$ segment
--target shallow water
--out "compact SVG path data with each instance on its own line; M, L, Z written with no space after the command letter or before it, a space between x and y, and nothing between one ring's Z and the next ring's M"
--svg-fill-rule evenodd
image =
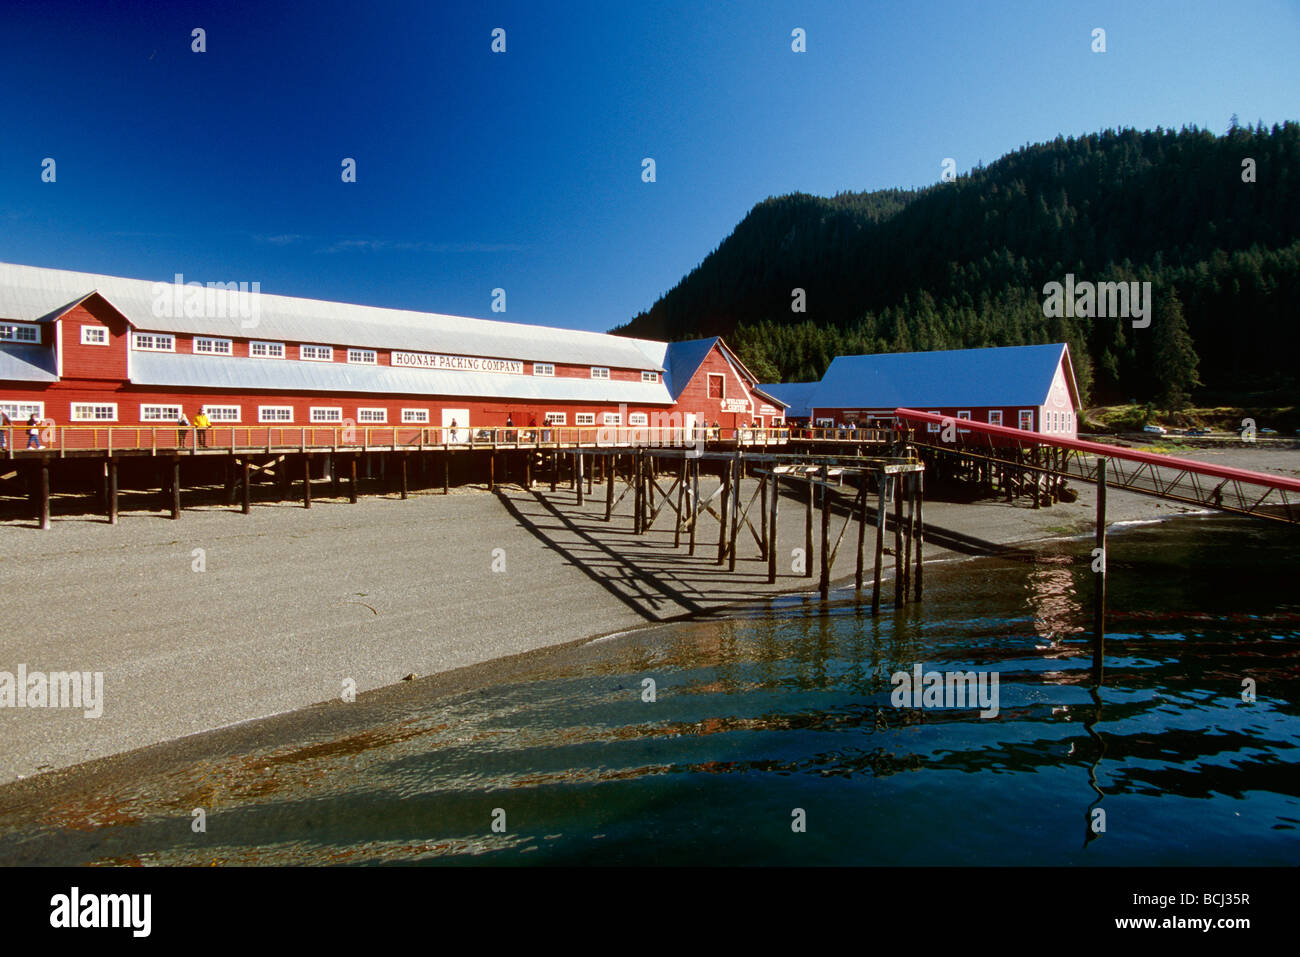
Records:
M1090 541L1054 542L1025 555L928 566L925 602L875 619L842 591L831 604L789 597L742 618L659 627L598 641L575 653L524 664L505 682L450 695L418 686L369 714L363 726L228 754L213 735L214 754L92 789L63 788L43 806L0 812L0 863L300 863L1105 864L1294 864L1300 861L1300 719L1300 599L1295 531L1218 517L1123 528L1110 537L1105 682L1092 683ZM985 720L975 708L900 709L891 704L891 673L923 670L997 672L999 714ZM207 812L206 834L190 827L196 806ZM1242 701L1245 678L1255 681L1256 701ZM646 678L655 681L655 701L643 701Z

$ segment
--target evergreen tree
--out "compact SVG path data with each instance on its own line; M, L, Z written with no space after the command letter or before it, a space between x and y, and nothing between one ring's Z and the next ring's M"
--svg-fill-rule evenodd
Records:
M1154 368L1161 404L1167 409L1182 409L1190 405L1190 393L1193 388L1202 385L1198 375L1199 360L1183 314L1182 306L1176 289L1171 287L1161 297L1153 318L1154 348Z

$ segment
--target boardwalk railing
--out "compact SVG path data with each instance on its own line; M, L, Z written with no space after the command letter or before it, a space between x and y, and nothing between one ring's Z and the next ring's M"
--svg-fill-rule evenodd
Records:
M765 447L790 443L791 429L719 428L656 428L632 426L521 426L505 427L398 425L215 425L203 430L166 425L59 426L42 424L37 443L30 443L27 426L11 426L0 431L5 440L4 455L11 458L30 452L81 453L176 453L284 451L471 449L508 448L649 447L681 448L716 442ZM799 430L797 439L813 439L848 438L849 430Z

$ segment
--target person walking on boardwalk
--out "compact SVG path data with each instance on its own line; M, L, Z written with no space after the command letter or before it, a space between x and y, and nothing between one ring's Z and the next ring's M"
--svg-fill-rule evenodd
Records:
M207 439L206 432L210 425L210 421L206 414L204 407L201 407L193 422L197 437L199 446L205 448L207 447Z
M40 450L43 446L40 442L40 421L35 413L31 413L27 422L29 438L27 448Z
M182 408L180 408L177 421L177 444L180 449L186 447L186 433L191 425Z

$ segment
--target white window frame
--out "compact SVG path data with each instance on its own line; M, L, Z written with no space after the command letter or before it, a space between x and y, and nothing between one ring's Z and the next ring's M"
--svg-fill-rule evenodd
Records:
M274 425L281 424L292 424L294 417L293 406L267 405L258 405L258 423ZM288 411L288 418L272 417L267 417L272 413L277 413L281 411Z
M1018 415L1018 429L1026 431L1033 431L1034 421L1034 415L1033 410L1019 410Z
M641 382L659 383L660 379L660 373L654 372L642 371L641 376Z
M45 403L6 399L0 399L0 410L9 416L14 425L24 423L34 413L40 421L45 418Z
M143 332L134 332L132 336L132 350L137 351L166 352L175 352L175 335Z
M194 337L192 347L192 352L199 355L228 356L233 356L233 345L232 340L228 339L209 337ZM206 349L201 348L199 344L205 344L210 347Z
M555 367L553 363L539 363L535 362L533 365L533 375L537 376L554 377L555 373Z
M648 414L643 412L632 412L628 414L628 422L629 426L638 427L644 427L649 425Z
M400 413L402 424L428 424L430 421L430 410L426 408L402 408Z
M179 404L149 403L141 403L139 407L139 420L143 422L164 423L176 423L183 410L183 406ZM149 415L145 410L162 410L167 414L159 414Z
M622 417L621 413L604 412L602 416L602 424L605 426L622 426Z
M204 405L200 408L208 417L212 424L224 424L239 423L241 419L241 407L237 405ZM228 416L233 411L233 417Z
M816 419L814 423L814 428L823 429L829 429L834 427L834 418L822 417Z
M544 425L549 426L567 426L567 412L554 411L544 413ZM592 416L593 421L589 424L594 424L594 415L587 413Z
M342 407L309 407L309 423L315 425L331 425L342 424L343 420Z
M77 422L116 422L118 418L117 403L87 402L79 402L70 404L70 421ZM99 409L111 410L111 416L103 416L96 414ZM88 409L92 411L88 414L84 411Z
M2 322L0 326L0 341L18 342L22 343L39 344L40 340L39 326L35 324L10 322ZM19 335L20 331L23 335Z
M256 341L249 341L249 354L250 358L266 359L284 359L286 356L286 348L284 342ZM258 346L265 347L266 354L259 355L256 350Z
M970 410L958 410L956 418L961 420L972 421L972 415ZM958 432L969 433L970 429L965 429L959 428Z
M333 362L333 347L324 345L312 344L304 344L299 346L299 354L300 360L304 361ZM308 354L308 350L318 351L323 354L318 355Z
M1003 424L1003 415L1002 410L990 410L987 415L988 424L1000 426Z
M586 412L575 413L575 426L593 426L596 424L595 419L595 413Z
M377 351L372 349L353 348L351 346L347 351L347 362L353 364L359 364L376 365L378 361L377 356Z
M380 425L387 424L387 407L359 407L357 411L357 424ZM372 418L367 418L367 416L375 416Z
M597 379L606 380L610 379L610 369L607 367L596 367L592 366L590 372L590 379Z
M108 346L110 342L108 326L87 324L81 326L80 341L82 345Z
M927 433L937 433L941 431L941 424L935 423L927 423ZM939 410L927 410L930 415L939 415L941 414Z

